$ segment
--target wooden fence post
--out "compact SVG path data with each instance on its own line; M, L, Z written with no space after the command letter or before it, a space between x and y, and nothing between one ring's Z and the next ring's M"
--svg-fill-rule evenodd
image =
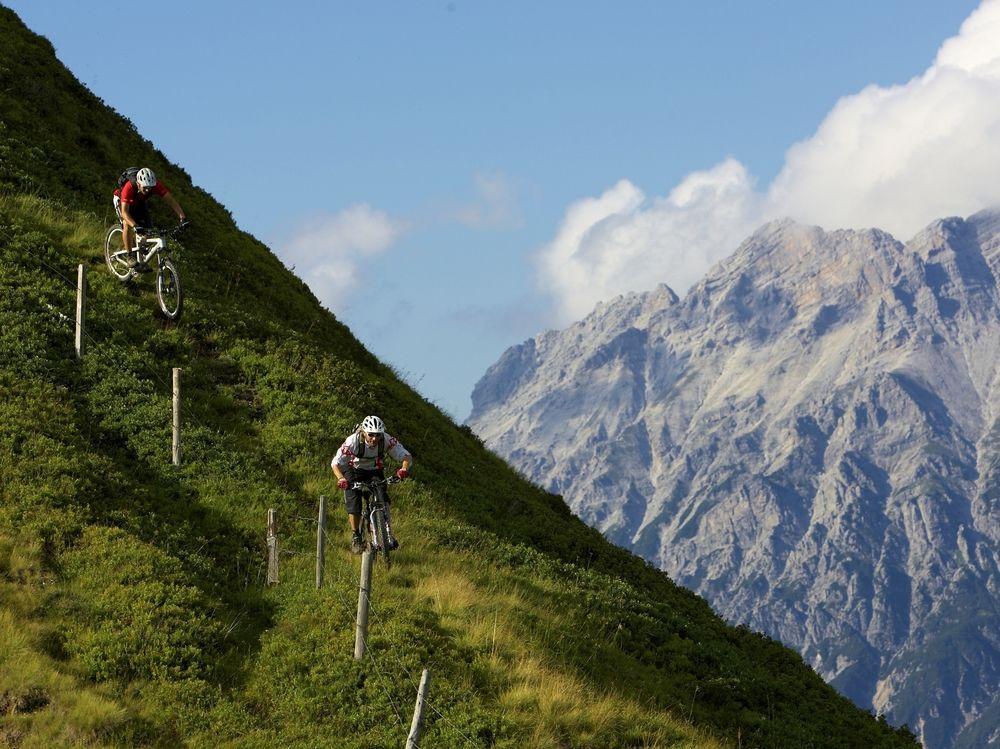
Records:
M181 369L176 367L172 369L173 417L172 461L175 466L179 466L181 462L181 386L180 381Z
M326 520L326 499L325 495L321 495L319 501L319 507L316 548L316 588L319 589L323 586L324 574L325 552Z
M269 509L267 519L267 539L268 557L267 584L273 585L278 583L278 555L279 551L278 547L276 509Z
M84 354L85 346L85 326L86 306L87 280L84 264L78 264L78 273L76 315L75 342L76 355L78 359L82 359Z
M419 749L420 734L422 729L423 716L429 685L430 677L428 669L424 669L422 675L419 687L409 734L406 743L406 749Z
M373 555L370 550L363 553L362 558L356 630L356 636L354 656L355 660L361 660L364 656L366 647L371 584L371 579Z

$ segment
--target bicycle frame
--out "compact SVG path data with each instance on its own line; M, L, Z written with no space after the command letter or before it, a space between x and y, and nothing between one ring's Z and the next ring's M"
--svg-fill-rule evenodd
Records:
M181 225L167 229L148 229L143 232L137 231L137 243L142 243L146 246L142 250L138 244L133 250L146 253L142 256L142 262L147 264L152 257L158 253L162 253L167 256L168 243L168 239L183 229L186 224Z
M146 254L141 256L141 263L146 264L151 260L153 256L163 251L165 252L167 246L165 237L161 237L163 236L145 240L146 246L150 249ZM142 251L138 245L135 250L141 253Z
M373 478L367 481L355 481L351 488L360 491L363 505L363 516L367 525L368 534L373 547L377 547L377 539L375 514L380 511L384 513L387 524L389 519L389 506L384 502L375 489L376 484L383 483L387 485L397 483L401 480L392 476L385 479Z
M137 244L127 250L124 247L114 253L116 257L134 252L139 253L139 263L145 266L157 254L158 264L162 264L160 254L169 258L168 247L168 238L178 231L178 226L170 229L148 229L144 232L137 230L136 235Z

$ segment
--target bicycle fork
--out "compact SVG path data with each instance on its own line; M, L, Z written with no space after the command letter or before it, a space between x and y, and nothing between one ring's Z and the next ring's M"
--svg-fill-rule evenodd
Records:
M389 507L386 505L381 508L377 508L370 510L368 518L369 529L372 546L378 548L378 533L377 528L376 513L380 511L384 513L386 533L391 542L393 536L391 528L391 517Z

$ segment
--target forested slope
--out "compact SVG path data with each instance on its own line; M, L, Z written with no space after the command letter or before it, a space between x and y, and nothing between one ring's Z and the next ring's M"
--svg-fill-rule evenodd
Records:
M844 746L913 746L913 741L840 698L791 651L755 633L725 626L703 601L574 519L560 498L534 488L375 359L260 242L239 230L229 213L78 82L57 60L49 44L0 7L0 644L0 741L12 745L397 747L404 739L420 668L431 668L434 683L423 746ZM370 656L359 665L352 658L358 561L347 552L342 509L326 465L340 440L367 412L378 412L416 455L415 477L395 489L396 528L404 544L392 571L376 570ZM112 280L100 260L103 235L112 217L110 191L121 167L151 165L171 187L195 224L175 254L185 286L185 319L174 327L155 314L149 275L129 287ZM313 587L313 521L318 496L326 493L333 509L326 587ZM88 352L81 363L72 356L75 266L89 266ZM184 462L179 469L170 463L170 367L184 370ZM285 553L278 587L263 587L265 514L277 508Z

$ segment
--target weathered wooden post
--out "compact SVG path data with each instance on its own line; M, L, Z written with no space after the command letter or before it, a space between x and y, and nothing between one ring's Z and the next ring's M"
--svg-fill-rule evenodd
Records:
M371 584L371 577L373 558L372 552L368 550L363 553L362 558L356 630L356 636L354 656L355 660L361 660L364 656L366 648Z
M78 273L76 315L75 342L76 355L78 359L82 359L84 354L85 344L85 326L87 283L84 264L78 264Z
M274 585L278 583L278 557L279 551L278 547L276 509L269 509L267 519L267 538L268 558L267 581L267 585Z
M430 677L428 669L424 669L422 675L419 687L413 716L410 729L406 744L406 749L419 749L420 734L422 729L423 716L429 685Z
M316 549L316 588L319 589L323 586L324 574L325 552L326 518L326 499L325 495L321 495L319 501L319 508L317 534Z
M172 461L175 466L179 466L181 461L181 436L180 432L181 428L181 388L180 381L181 369L175 367L172 371L173 417Z

